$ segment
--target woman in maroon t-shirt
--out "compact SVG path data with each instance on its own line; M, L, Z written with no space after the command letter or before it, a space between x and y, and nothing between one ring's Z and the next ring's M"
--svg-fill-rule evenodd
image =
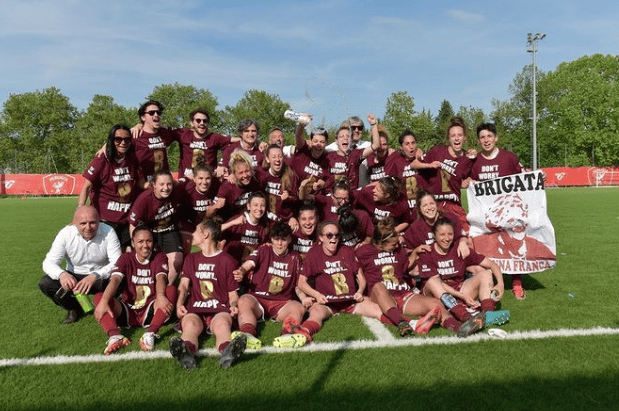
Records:
M434 233L435 241L430 250L419 257L418 263L420 276L426 280L423 290L424 294L439 298L457 320L464 321L471 318L471 313L465 308L479 309L483 312L493 311L498 301L502 298L504 291L504 285L501 271L497 264L484 256L471 250L467 257L460 257L454 244L454 224L450 219L443 217L437 220L434 226ZM466 274L467 267L478 265L485 268L467 279Z
M355 203L357 208L361 208L367 211L373 218L374 222L382 220L390 216L395 220L397 224L396 229L399 233L404 231L413 220L412 212L403 193L401 180L397 177L389 176L381 179L377 182L360 190L355 193Z
M227 180L222 183L218 191L216 200L214 204L208 207L206 216L211 217L216 213L225 220L245 211L250 194L257 191L263 191L262 185L255 176L254 170L252 166L252 161L244 151L234 151L230 157L230 175Z
M144 179L134 149L129 128L123 125L117 124L111 128L107 138L104 155L98 155L93 159L88 168L83 174L85 181L78 200L78 206L84 205L90 196L90 203L98 212L102 221L114 228L123 248L128 248L131 242L129 231L128 215L132 204L145 185Z
M192 369L196 367L195 354L199 346L199 337L205 331L214 334L217 350L222 354L219 364L220 368L228 368L241 357L246 347L246 336L240 335L235 338L230 338L235 316L238 314L238 284L235 280L233 273L238 266L235 260L218 247L221 231L220 223L210 218L198 225L194 234L194 244L201 250L189 255L184 262L176 305L176 311L182 330L181 338L173 337L170 341L170 352L183 368Z
M300 325L296 322L291 321L284 323L284 331L288 333L301 334L305 336L307 341L311 341L313 336L322 326L323 321L338 313L348 313L380 319L382 314L379 306L363 296L366 284L365 278L351 247L340 245L340 233L339 226L334 222L322 222L318 229L318 243L309 251L303 264L303 270L300 276L298 285L301 290L316 301L309 310L309 318ZM314 280L315 285L311 286L307 280Z
M411 287L412 280L408 275L411 263L406 252L399 244L398 234L395 230L395 222L390 217L377 223L371 243L358 248L355 253L368 282L367 293L372 301L378 304L390 324L396 325L401 337L411 333L420 334L427 334L435 323L440 325L457 333L461 326L442 306L438 299L419 294L419 290ZM418 320L409 321L402 315L418 317L423 317Z
M302 261L300 255L289 248L292 238L292 231L289 225L282 221L273 224L270 233L271 244L264 244L252 253L234 274L237 281L241 281L247 276L250 282L249 292L239 297L239 331L247 334L249 348L260 348L262 344L257 338L257 322L268 318L284 323L292 319L298 323L301 322L307 307L311 307L313 300L297 289L298 278L300 274ZM289 338L275 338L273 345L284 347ZM290 341L294 347L300 347L306 342L302 339ZM283 327L280 336L286 335Z

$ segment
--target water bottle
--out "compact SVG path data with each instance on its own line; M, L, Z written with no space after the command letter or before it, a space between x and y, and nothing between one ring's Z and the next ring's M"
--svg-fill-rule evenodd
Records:
M86 314L94 310L94 305L90 297L87 295L80 293L74 293L74 295L77 301L78 301L84 312Z
M310 117L307 116L302 113L296 112L292 110L286 110L284 114L284 117L288 119L292 120L298 123L298 122L302 122L307 124L311 121Z

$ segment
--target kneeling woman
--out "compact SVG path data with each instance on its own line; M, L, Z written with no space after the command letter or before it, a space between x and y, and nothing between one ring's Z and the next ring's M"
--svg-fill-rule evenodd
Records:
M466 321L472 318L479 321L479 328L485 324L501 324L509 319L509 311L494 311L497 302L502 298L504 291L503 277L500 269L496 263L472 250L467 257L460 257L454 242L454 224L449 218L441 217L435 222L433 231L435 239L430 251L422 254L419 258L418 263L420 276L427 280L424 287L424 294L433 297L439 298L452 315L459 321ZM481 266L486 270L479 270L470 278L466 279L466 269L471 266ZM473 317L466 307L482 311Z
M221 224L210 218L197 226L193 239L195 245L199 247L200 251L190 254L185 260L182 271L176 310L182 330L181 338L173 337L170 341L170 352L183 368L192 369L197 366L194 355L198 348L198 340L203 331L214 334L218 351L222 353L219 366L224 369L228 368L239 359L246 347L246 335L240 335L231 341L231 331L234 316L238 315L238 285L233 274L238 265L232 257L218 248L218 243L221 232ZM188 295L190 300L185 301Z
M299 289L316 301L309 310L309 318L301 325L294 322L288 322L284 323L285 332L305 335L307 340L311 341L312 337L321 327L324 320L338 313L347 313L366 316L380 319L382 314L379 306L363 296L366 285L366 280L351 247L340 245L340 229L336 222L322 222L318 229L318 243L309 251L303 264L303 271L299 278ZM310 286L307 280L315 280L315 287Z
M306 307L310 307L313 300L297 290L297 284L302 262L300 255L296 252L289 249L292 238L292 230L286 222L280 221L273 224L270 233L271 244L263 245L253 252L235 273L235 279L240 282L247 273L253 270L250 280L249 292L239 298L239 312L238 319L240 332L247 334L249 348L256 349L261 348L261 341L256 338L258 318L263 322L266 317L281 322L289 322L293 320L300 323L306 311ZM276 347L299 347L305 344L305 338L298 338L293 335L287 336L283 330L281 335L273 341ZM296 298L303 301L303 306Z
M111 279L104 292L95 295L96 310L93 314L109 338L104 354L108 355L130 344L130 340L123 336L119 330L119 326L141 326L148 328L140 339L140 346L142 350L149 351L153 350L156 334L160 328L170 316L173 310L176 299L176 288L167 284L168 270L166 254L159 252L153 252L154 241L152 232L147 226L139 226L133 230L132 237L133 251L122 254L111 271ZM122 295L119 301L114 297L122 288Z
M356 250L356 255L366 277L368 285L368 294L373 302L377 303L391 324L396 325L401 336L405 336L413 331L417 334L427 334L434 324L438 323L455 332L459 330L461 324L452 317L442 306L438 299L414 293L405 278L405 274L409 271L411 264L406 252L399 244L398 234L395 228L395 222L391 217L377 223L372 239L372 243L364 245ZM409 323L403 316L423 316L420 320Z

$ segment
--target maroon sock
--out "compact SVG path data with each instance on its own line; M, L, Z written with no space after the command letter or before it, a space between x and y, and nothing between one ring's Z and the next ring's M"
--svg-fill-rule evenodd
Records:
M392 307L384 314L388 319L396 325L400 323L403 319L398 309L394 307Z
M157 333L164 323L168 320L169 316L168 314L161 310L156 310L153 317L152 321L147 330L149 332ZM166 288L165 293L166 299L174 305L177 299L177 292L176 287L168 285Z
M486 311L494 311L496 307L496 302L492 299L488 298L481 301L481 310L485 312Z
M223 353L224 349L230 344L230 341L226 341L219 345L217 348L220 353Z
M195 344L189 341L183 340L186 346L191 353L195 353L197 350L197 348Z
M308 332L311 335L309 336L313 335L321 329L321 325L316 322L311 320L306 320L301 326L305 328Z
M147 331L150 332L157 333L161 327L169 317L163 310L156 310L153 317L153 318L150 325L148 326Z
M110 316L109 313L105 313L99 322L102 328L106 333L108 336L119 335L121 334L115 319Z
M515 286L522 286L522 276L519 274L515 274L517 275L512 275L512 288Z
M458 304L449 310L449 311L453 316L456 319L461 322L465 322L467 320L471 317L471 315L467 310L465 306L461 303L458 303Z
M457 332L461 326L461 323L456 320L456 319L452 317L449 317L444 320L442 327L449 330L453 332Z
M255 337L257 334L256 326L250 323L245 323L240 325L240 330L241 332L249 334Z
M380 320L383 323L387 325L397 326L397 323L392 322L385 314L382 314Z

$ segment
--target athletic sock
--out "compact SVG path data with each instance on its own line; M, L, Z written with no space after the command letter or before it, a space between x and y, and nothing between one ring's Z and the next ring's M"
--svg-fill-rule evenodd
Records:
M523 286L522 281L522 276L519 274L514 274L516 275L512 275L512 288L516 287L514 286L518 286L522 287Z
M471 315L463 304L459 302L458 304L449 310L449 311L453 316L456 319L461 322L464 322L469 319L472 315Z
M240 330L241 332L249 334L255 337L257 336L257 331L256 326L250 323L244 323L240 325Z
M455 333L459 330L462 324L452 317L449 317L445 319L441 325L442 327L451 331Z
M481 310L485 312L486 311L494 311L496 307L496 302L492 299L488 298L481 301Z
M305 328L310 336L314 335L317 332L321 329L321 325L316 322L311 320L308 320L303 323L300 325L304 328Z
M183 340L187 348L192 354L196 352L197 350L197 348L195 344L189 341L185 340Z
M397 326L398 324L393 322L384 314L382 314L380 320L383 323L387 325Z
M402 321L404 321L398 309L394 307L392 307L384 314L391 322L397 325L398 324Z
M217 348L220 353L224 353L223 352L225 349L230 343L230 341L226 341L226 342L221 343Z

